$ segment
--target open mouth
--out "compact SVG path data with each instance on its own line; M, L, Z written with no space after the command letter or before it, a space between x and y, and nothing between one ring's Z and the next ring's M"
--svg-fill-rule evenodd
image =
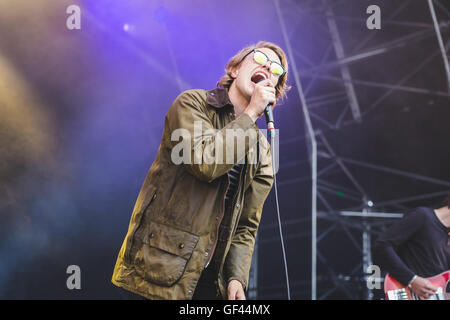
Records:
M268 78L266 74L262 72L258 71L259 72L255 72L251 78L251 80L252 82L257 83L264 80Z

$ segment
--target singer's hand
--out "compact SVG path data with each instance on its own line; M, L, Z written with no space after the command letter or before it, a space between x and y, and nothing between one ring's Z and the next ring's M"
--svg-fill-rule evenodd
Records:
M276 97L275 93L276 93L273 83L270 79L267 79L255 84L255 87L248 106L243 112L247 114L251 117L254 122L263 115L264 111L268 104L274 104L276 101Z
M228 285L228 300L246 300L245 294L242 286L241 282L237 280L231 280Z

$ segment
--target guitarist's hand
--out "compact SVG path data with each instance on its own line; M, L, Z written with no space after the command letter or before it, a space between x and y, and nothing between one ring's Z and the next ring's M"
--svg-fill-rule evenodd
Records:
M438 288L432 285L431 282L426 279L421 277L417 277L412 283L410 286L411 290L418 295L420 299L425 300L430 298L438 289Z

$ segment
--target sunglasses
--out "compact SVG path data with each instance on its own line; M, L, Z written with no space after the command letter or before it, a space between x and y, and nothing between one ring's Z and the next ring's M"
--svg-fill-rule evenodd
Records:
M280 64L276 62L269 59L267 55L263 52L257 49L252 50L252 51L245 55L243 59L245 59L245 57L251 53L253 53L253 58L255 62L261 65L266 65L269 60L270 62L270 72L275 75L280 76L281 76L286 73L284 67Z

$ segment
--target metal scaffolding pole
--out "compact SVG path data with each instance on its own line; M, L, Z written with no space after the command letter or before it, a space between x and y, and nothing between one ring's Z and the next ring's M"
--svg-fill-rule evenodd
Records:
M422 40L432 36L435 32L431 29L427 29L425 30L421 30L389 41L368 49L362 52L355 52L352 56L344 57L336 61L323 64L317 66L313 66L303 71L304 75L312 76L310 74L318 71L322 71L340 66L342 64L347 64L356 62L379 54L391 52L389 51L407 46L410 46L414 43Z
M410 4L412 0L404 0L406 1L402 1L402 4L388 16L386 20L391 21L406 8ZM376 33L371 33L370 35L357 44L358 45L354 48L353 52L356 52L360 50L376 36Z
M354 87L351 81L350 71L346 63L341 63L340 66L342 78L344 79L344 86L346 90L353 116L354 120L361 123L361 114L359 104L356 95ZM345 59L345 54L342 42L339 33L337 25L331 8L328 7L325 0L323 0L323 4L325 5L326 9L326 16L330 33L338 61Z
M437 19L434 7L433 2L432 0L428 0L428 4L431 14L433 21L436 34L440 48L442 55L444 63L447 76L447 80L448 90L450 94L450 67L445 47L443 41L441 32L439 24L437 20Z
M383 83L372 81L359 80L355 79L349 80L345 80L339 77L319 75L318 78L337 82L350 82L354 84L367 86L370 87L375 87L403 91L420 94L426 94L445 97L449 97L450 93L446 92L427 89L421 88L413 87L398 85L391 85ZM313 76L303 75L306 77L311 77Z
M399 206L400 204L415 201L428 199L433 198L442 197L448 194L450 190L443 190L445 191L434 192L429 194L425 194L407 197L385 201L377 202L377 206L383 207L388 205L395 206ZM347 210L358 210L362 208L361 206L357 206L359 207L354 207Z
M401 176L412 178L414 179L432 183L437 184L448 187L450 187L450 182L414 173L407 172L402 170L394 169L379 165L371 164L365 162L352 159L343 157L339 157L342 161L348 163L377 170Z
M363 230L362 237L362 249L363 273L364 275L371 265L373 265L372 261L371 246L371 226L366 216L370 212L370 208L364 208L362 212L363 216L362 221ZM365 296L366 300L373 300L373 292L367 287L365 291ZM367 203L367 199L363 200ZM364 278L367 280L367 276Z
M316 281L317 275L316 264L316 258L317 218L317 145L315 137L314 129L313 129L302 86L299 75L298 69L295 62L293 50L291 46L283 17L278 0L274 0L277 14L280 24L289 59L292 66L293 73L296 86L300 99L302 105L302 109L305 120L306 128L310 140L311 154L311 168L312 190L312 202L311 215L312 219L311 224L312 242L311 249L312 251L311 256L312 260L311 265L311 299L316 301Z

